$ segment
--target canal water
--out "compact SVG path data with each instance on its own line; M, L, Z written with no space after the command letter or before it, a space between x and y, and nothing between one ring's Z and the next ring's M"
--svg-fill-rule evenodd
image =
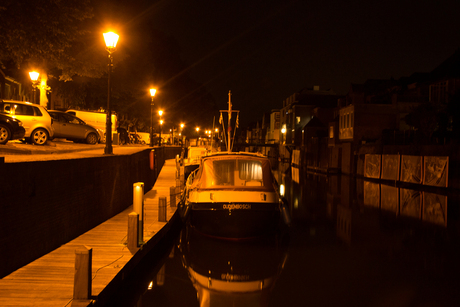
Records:
M289 233L254 242L225 242L204 237L187 228L182 229L175 242L168 246L164 255L153 255L144 264L137 276L110 302L110 306L366 306L460 306L460 275L459 204L456 195L402 188L340 175L329 176L305 172L287 165L281 165L281 170L275 174L279 183L284 184L286 197L289 201L292 221Z

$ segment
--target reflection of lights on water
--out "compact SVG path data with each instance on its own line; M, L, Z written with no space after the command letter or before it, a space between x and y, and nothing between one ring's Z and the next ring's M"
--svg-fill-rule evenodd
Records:
M151 290L153 287L153 281L151 281L148 286L148 290Z
M284 184L281 184L280 187L280 196L283 197L284 197L285 193L285 188Z
M299 202L297 198L294 200L294 208L297 209L298 209Z

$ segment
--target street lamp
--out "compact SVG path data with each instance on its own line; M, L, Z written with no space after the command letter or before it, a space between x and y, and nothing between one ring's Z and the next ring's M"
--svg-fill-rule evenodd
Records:
M182 134L184 126L185 126L184 123L181 123L180 125L179 140L180 143L177 144L182 146L183 145Z
M281 135L282 137L281 144L284 144L285 140L286 129L286 125L284 123L281 130L282 135Z
M103 34L106 45L106 49L108 52L108 96L107 100L106 121L106 144L104 154L113 154L112 141L112 134L111 111L110 105L111 87L111 75L113 64L113 58L112 53L114 52L118 41L119 35L112 32L104 33Z
M150 89L151 99L151 106L150 115L151 119L150 128L150 147L153 147L153 112L154 102L154 98L156 91L156 89L152 88Z
M159 120L160 125L159 134L159 146L161 146L161 136L163 120L162 121L161 117L163 113L163 111L161 110L158 111L160 118L160 122Z
M33 88L32 95L33 95L32 99L32 103L36 104L35 103L36 89L38 85L38 81L39 73L35 71L31 71L33 72L29 72L29 75L32 81L32 90Z

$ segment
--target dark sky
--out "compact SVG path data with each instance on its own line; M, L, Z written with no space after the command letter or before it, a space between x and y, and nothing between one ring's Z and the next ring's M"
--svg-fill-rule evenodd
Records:
M329 88L340 94L346 94L351 83L362 83L367 79L399 78L417 72L429 72L455 52L460 45L460 1L403 1L357 1L325 0L319 1L263 0L162 0L144 8L132 21L148 18L155 26L174 38L180 46L182 59L190 66L189 74L197 81L206 85L207 90L212 93L220 109L226 109L228 90L232 90L234 108L242 111L241 122L259 120L264 112L283 106L281 101L302 88L318 85L323 88Z

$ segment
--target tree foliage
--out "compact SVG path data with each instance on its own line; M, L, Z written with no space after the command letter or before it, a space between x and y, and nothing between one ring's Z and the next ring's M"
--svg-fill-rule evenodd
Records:
M91 20L93 16L93 11L90 5L90 0L37 0L33 1L15 0L3 0L0 6L0 42L0 63L11 60L19 68L26 66L40 68L47 72L53 70L57 73L57 77L62 80L71 80L74 75L98 77L104 72L104 60L100 61L91 47Z

